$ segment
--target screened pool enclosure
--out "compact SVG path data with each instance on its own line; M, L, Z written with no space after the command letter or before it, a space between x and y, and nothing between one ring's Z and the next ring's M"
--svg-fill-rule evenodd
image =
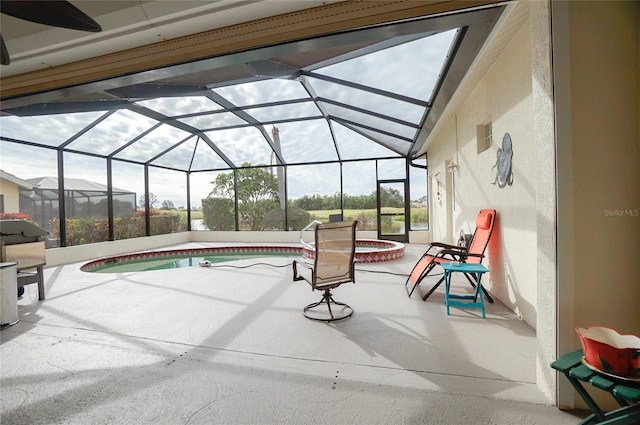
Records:
M427 161L422 146L503 9L493 6L480 11L413 20L272 45L68 88L3 100L0 121L1 169L33 183L36 191L21 193L20 210L33 216L63 246L190 230L298 230L314 219L325 221L339 217L359 220L359 229L377 230L379 238L406 241L408 231L428 228ZM66 189L69 182L80 180L104 189L100 196L73 198ZM55 182L56 187L46 187L47 198L38 198L39 182Z

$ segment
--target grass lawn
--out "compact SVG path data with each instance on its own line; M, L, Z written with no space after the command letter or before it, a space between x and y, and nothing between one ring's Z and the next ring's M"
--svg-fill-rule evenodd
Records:
M187 211L185 210L157 210L162 214L176 214L176 213L181 216L186 222L187 216ZM191 219L194 220L199 219L203 219L203 214L202 210L192 210L191 213Z
M369 214L375 217L376 211L375 209L355 210L357 209L345 209L343 214L344 220L351 220L355 219L358 215L363 214ZM328 222L329 220L329 215L342 213L340 209L333 210L313 210L307 211L319 221Z
M356 218L360 215L368 215L374 217L378 214L376 209L344 209L344 220L351 220ZM328 221L329 215L334 214L340 214L339 208L334 210L317 210L307 211L321 221ZM401 208L391 208L387 207L383 209L383 213L400 213L404 210Z
M369 227L371 225L375 226L371 230L375 230L376 227L375 218L377 214L377 209L345 209L343 212L345 221L359 219L359 217L368 217L368 221L372 222L365 226ZM340 214L341 210L339 209L335 209L333 210L312 210L308 211L314 219L324 222L329 222L329 216L335 214ZM191 220L203 220L203 210L193 210L191 213ZM403 208L384 208L384 213L402 212ZM392 217L393 222L404 222L404 216L403 216ZM177 211L183 218L186 222L187 211L182 210ZM427 222L426 213L425 211L423 221L421 216L418 219L419 222ZM167 211L164 213L177 213L173 210L171 211ZM415 217L412 217L412 221L416 219Z

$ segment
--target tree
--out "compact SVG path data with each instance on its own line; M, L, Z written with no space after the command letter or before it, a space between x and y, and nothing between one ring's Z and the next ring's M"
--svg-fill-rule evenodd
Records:
M322 208L323 202L323 197L317 194L312 195L305 195L301 197L294 200L294 205L305 210L320 210L324 208Z
M271 175L267 166L251 168L249 163L243 163L242 168L237 170L237 185L238 213L242 223L247 225L252 230L264 230L264 217L268 211L279 208L277 177ZM220 173L212 183L214 187L209 196L226 198L234 201L235 190L233 173Z
M149 197L150 209L154 208L156 203L157 203L157 196L150 192ZM138 201L138 207L142 209L145 209L145 193L143 193Z
M170 210L175 209L175 207L172 201L170 200L163 200L162 203L161 209L166 210Z
M404 198L400 191L394 188L381 188L380 197L380 204L389 207L404 207Z

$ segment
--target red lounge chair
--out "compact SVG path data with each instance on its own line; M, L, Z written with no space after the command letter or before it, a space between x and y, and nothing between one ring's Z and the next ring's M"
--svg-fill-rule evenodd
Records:
M408 294L410 296L425 277L434 269L436 265L446 262L457 261L468 263L481 263L487 246L491 237L494 225L496 212L494 209L483 209L479 213L476 219L476 228L468 248L462 246L452 245L436 242L431 243L427 250L413 268L405 284L406 288L411 282L411 288ZM422 299L426 300L444 280L443 276L429 291ZM493 303L493 299L483 286L482 288L484 293L488 301ZM464 275L475 289L476 284L472 278L467 274Z

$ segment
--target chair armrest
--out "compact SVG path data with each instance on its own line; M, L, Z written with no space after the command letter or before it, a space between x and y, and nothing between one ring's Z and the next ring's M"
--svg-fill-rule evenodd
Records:
M441 249L435 256L435 258L441 258L450 259L454 260L459 259L461 252L456 250L446 249Z
M454 245L438 242L433 242L429 245L438 248L451 249L466 250L466 248L458 245Z
M463 246L443 244L438 244L444 248L444 249L439 250L435 257L442 258L446 258L447 256L451 258L457 258L461 255L467 254L467 248Z
M471 257L480 258L484 258L484 254L466 252L466 251L444 250L442 250L442 252L463 261L467 258Z
M313 271L313 267L310 265L300 261L294 260L292 264L293 268L293 280L296 281L302 280L306 280L303 276L298 273L298 269L297 266L299 265L304 267Z
M466 251L466 247L462 247L457 245L451 245L439 242L432 242L429 246L424 255L430 255L433 257L441 257L441 252L444 250L457 250Z

